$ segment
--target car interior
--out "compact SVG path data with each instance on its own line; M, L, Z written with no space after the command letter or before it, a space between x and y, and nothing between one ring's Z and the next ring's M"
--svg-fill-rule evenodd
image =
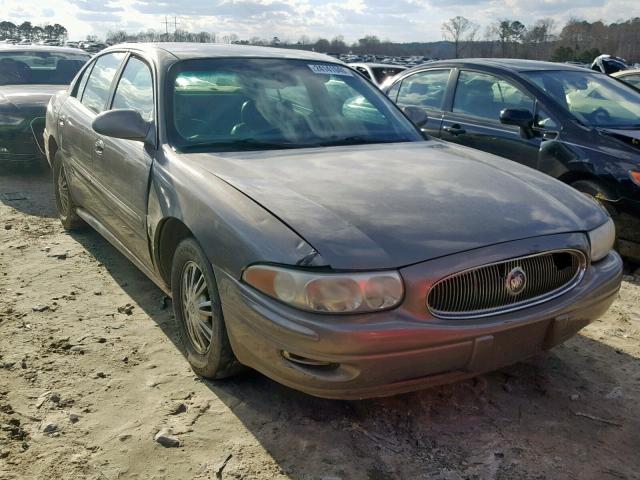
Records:
M70 83L85 62L84 60L72 59L58 59L53 66L50 62L42 66L30 65L26 57L24 60L11 57L0 58L0 84L6 85L15 84L60 84L62 85Z
M231 86L226 76L225 85L189 80L189 86L175 88L173 98L174 124L178 134L188 141L199 142L252 139L265 139L298 143L334 135L337 122L343 122L347 130L359 135L369 135L369 128L380 128L380 118L372 118L372 122L367 122L367 118L345 106L348 99L354 96L354 91L346 83L339 86L335 79L306 85L297 80L266 79L262 78L257 82L239 76ZM315 105L311 105L311 97L323 99Z
M498 120L503 109L524 109L533 112L533 100L509 83L489 75L482 75L464 74L464 71L459 78L454 98L453 111L483 118Z

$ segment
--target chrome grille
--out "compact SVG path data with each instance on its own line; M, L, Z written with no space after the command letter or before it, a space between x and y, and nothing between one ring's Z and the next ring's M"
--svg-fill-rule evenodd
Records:
M556 297L571 289L581 280L586 264L585 254L576 250L562 250L542 253L477 267L454 274L435 283L428 294L427 305L432 314L437 317L458 319L480 317L517 309L546 301ZM526 280L521 290L513 292L513 283L506 281L514 276L522 278L518 271L523 271Z

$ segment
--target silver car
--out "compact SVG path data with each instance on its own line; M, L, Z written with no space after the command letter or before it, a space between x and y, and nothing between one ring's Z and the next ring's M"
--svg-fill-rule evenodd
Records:
M621 259L612 249L615 233L609 214L593 200L546 175L486 153L425 138L417 126L425 122L419 111L398 109L387 97L348 66L320 54L257 47L163 43L113 46L93 58L65 92L54 96L48 106L45 136L60 218L67 230L90 224L172 297L184 355L197 373L209 378L227 378L247 365L288 386L322 397L357 398L394 394L472 376L524 359L565 340L606 311L616 297L621 281Z

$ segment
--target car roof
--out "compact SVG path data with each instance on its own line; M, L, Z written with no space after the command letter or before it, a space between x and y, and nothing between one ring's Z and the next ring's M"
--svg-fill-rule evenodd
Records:
M327 55L301 50L231 44L164 42L160 43L126 43L114 45L108 49L128 49L148 52L156 55L161 52L168 53L181 60L188 59L223 57L240 57L296 59L337 63L343 63L333 57Z
M640 74L640 69L630 69L626 70L622 70L611 74L611 76L618 77L623 77L627 75L636 75Z
M0 52L22 51L45 52L51 52L81 54L86 56L90 56L86 52L82 50L77 48L67 47L49 46L45 45L12 45L8 44L0 46Z
M359 62L348 63L349 66L365 66L373 68L395 68L406 69L407 67L403 65L388 64L382 63Z
M443 60L431 62L424 64L417 68L433 67L438 66L465 66L469 67L476 66L490 66L510 70L514 72L552 70L556 71L560 70L585 72L590 71L585 68L568 64L562 63L532 60L516 59L488 58L474 58L472 59L461 59Z

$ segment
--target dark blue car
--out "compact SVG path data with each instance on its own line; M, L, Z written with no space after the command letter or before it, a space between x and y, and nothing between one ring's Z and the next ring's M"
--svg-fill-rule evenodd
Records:
M626 257L640 260L640 92L605 74L565 64L525 60L499 59L468 59L433 62L404 72L382 87L390 98L402 107L420 107L429 115L429 121L423 129L432 136L499 155L544 172L596 198L606 206L616 223L618 234L618 250Z

